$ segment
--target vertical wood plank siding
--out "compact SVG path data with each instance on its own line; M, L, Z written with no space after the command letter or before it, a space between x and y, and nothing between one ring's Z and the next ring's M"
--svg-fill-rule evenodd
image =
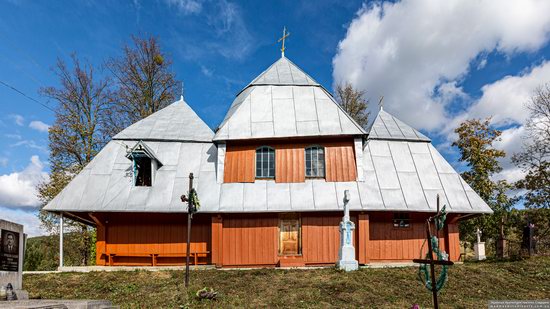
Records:
M410 228L394 228L392 220L393 213L379 213L373 214L371 213L369 222L370 228L370 237L368 249L368 256L371 261L387 261L410 260L423 256L427 250L427 244L422 248L423 243L426 237L425 220L427 215L417 214L411 214ZM439 232L439 246L441 250L446 250L446 239L444 230Z
M209 251L208 257L203 257L198 261L202 264L210 263L219 266L235 267L240 266L276 266L281 258L278 247L279 235L279 214L266 213L264 214L226 214L220 215L198 214L194 216L191 244L191 251ZM106 254L111 253L122 255L133 254L183 254L186 250L186 214L150 214L121 213L117 214L101 214L101 222L107 222L97 227L97 265L105 265L107 261ZM396 261L411 260L421 256L421 248L425 238L425 219L428 214L412 213L409 228L393 228L393 212L370 212L351 215L357 227L354 239L358 259L361 264L380 261ZM340 241L339 224L342 214L338 212L301 213L302 254L301 259L307 265L332 264L337 261ZM457 261L460 256L458 222L450 220L445 231L440 232L440 248L448 252L451 260ZM115 258L115 265L151 265L151 257L120 257ZM186 259L180 257L165 257L158 260L158 265L183 265ZM425 245L422 254L428 249Z
M341 219L341 214L333 213L329 214L302 214L302 249L304 262L311 265L320 264L331 264L337 262L340 242L339 224ZM352 221L356 222L355 216L352 216ZM354 239L355 245L358 239Z
M303 182L305 181L305 154L304 147L300 145L285 144L287 145L276 145L275 164L275 181L280 183Z
M278 259L278 219L277 215L272 214L268 215L238 215L224 216L223 221L223 245L222 258L224 266L268 265L276 266Z
M256 146L252 145L242 146L232 146L228 145L226 149L224 172L224 183L243 182L255 182L255 152Z
M330 142L320 141L287 143L265 141L264 143L252 142L248 145L232 145L228 143L226 150L224 174L224 183L245 182L255 182L255 149L260 146L265 145L274 147L276 152L275 157L275 181L283 183L298 182L305 182L305 147L313 145L319 145L325 147L325 165L326 181L333 182L339 182L356 181L357 175L353 139L346 141Z
M106 239L97 241L96 245L98 265L105 265L107 258L103 253L112 253L121 255L142 254L179 254L183 255L186 251L187 221L185 214L127 214L108 214L103 217L109 222L105 225L106 231ZM211 251L211 223L210 216L195 215L192 224L191 251L202 252ZM151 265L151 258L146 256L142 257L121 257L115 258L115 265ZM181 257L166 257L158 259L157 265L185 265L185 259ZM204 264L210 263L210 255L199 259L199 263ZM102 249L102 241L106 243L105 250Z
M326 166L326 181L331 182L338 182L355 181L357 177L356 172L357 174L355 160L354 147L353 143L334 143L325 146Z

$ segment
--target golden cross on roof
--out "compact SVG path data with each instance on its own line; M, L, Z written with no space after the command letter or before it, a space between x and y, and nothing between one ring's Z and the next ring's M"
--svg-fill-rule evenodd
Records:
M277 41L280 42L282 41L282 46L281 50L282 54L281 53L282 57L284 57L285 47L285 40L290 34L290 33L286 31L286 25L283 30L283 36Z

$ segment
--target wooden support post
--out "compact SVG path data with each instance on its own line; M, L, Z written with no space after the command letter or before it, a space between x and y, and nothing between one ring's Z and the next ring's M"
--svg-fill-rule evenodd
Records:
M212 226L211 224L212 229L211 256L211 263L217 267L222 267L223 261L222 253L223 251L223 222L222 216L218 214L219 215L213 215L211 221L212 219Z
M63 257L63 246L64 222L64 217L62 213L60 214L59 225L59 266L60 268L63 267L64 258Z
M359 253L358 256L358 260L359 264L367 264L370 262L369 253L370 229L370 225L369 216L370 215L362 213L358 215L358 235L357 244Z

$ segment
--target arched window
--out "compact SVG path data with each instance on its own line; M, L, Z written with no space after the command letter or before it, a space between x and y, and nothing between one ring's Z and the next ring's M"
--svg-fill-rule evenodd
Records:
M305 175L307 177L316 178L321 177L325 177L325 161L324 148L320 146L310 146L305 149L305 166L306 170Z
M263 146L256 149L256 178L275 178L275 152L273 148L267 146Z

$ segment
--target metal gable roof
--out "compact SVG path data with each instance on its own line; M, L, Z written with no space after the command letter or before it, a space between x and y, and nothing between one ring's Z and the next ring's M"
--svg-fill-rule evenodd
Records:
M182 98L181 99L145 118L129 126L113 137L114 140L160 140L183 141L211 142L214 135L213 131L206 124L189 106Z
M369 131L369 139L399 140L416 141L421 141L430 142L431 140L417 130L406 124L385 111L381 108L375 120L372 124Z
M224 120L219 127L213 140L217 141L243 139L313 136L361 135L367 134L336 102L330 93L301 70L289 60L283 57L265 71L239 93L229 109Z

